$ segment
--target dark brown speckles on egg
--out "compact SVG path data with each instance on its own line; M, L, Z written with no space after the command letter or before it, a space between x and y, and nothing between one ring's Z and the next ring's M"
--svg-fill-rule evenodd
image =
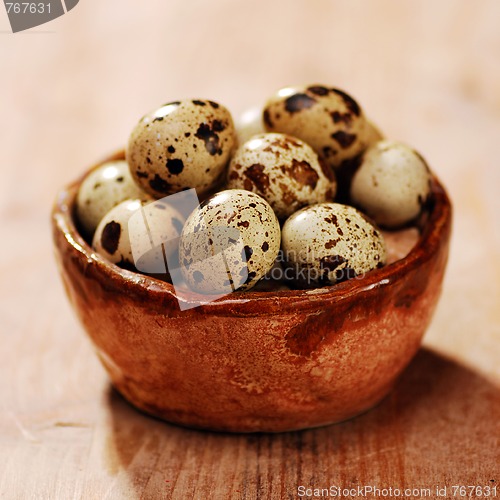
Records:
M361 110L357 102L349 95L343 91L339 89L335 88L330 89L338 95L341 96L345 103L347 108L358 117L361 115Z
M342 113L336 110L330 114L335 125L341 122L344 123L349 126L352 121L352 117L351 113Z
M247 277L245 281L245 284L249 284L256 276L256 272L254 271L250 271L252 272L249 272Z
M239 178L239 174L238 170L242 167L240 165L236 165L238 166L235 166L235 170L231 171L228 177L230 181L231 180L234 180Z
M171 187L169 183L157 174L155 174L155 176L152 181L151 179L149 182L150 187L155 191L161 193L165 193L165 194L169 193Z
M322 172L325 176L332 184L332 189L336 181L336 177L333 171L329 165L325 162L323 158L319 158L319 162L321 169ZM331 197L333 197L333 194L331 194Z
M346 262L346 259L340 255L327 255L320 259L320 270L326 270L327 272L331 272L338 268L342 264Z
M324 221L329 224L333 224L333 225L337 226L338 222L337 216L334 214L330 214L326 217L324 217Z
M121 233L121 225L114 221L110 221L112 222L107 223L103 229L101 236L101 244L104 249L111 255L115 253L118 247Z
M292 159L292 166L289 172L292 178L296 180L299 184L310 187L311 189L315 189L319 179L319 175L312 167L308 162L304 161L297 161L296 159Z
M319 85L314 85L316 86L309 86L307 90L314 94L318 96L323 96L327 95L330 91L329 89L323 86Z
M290 114L296 113L311 107L316 103L316 99L315 99L304 93L297 93L285 99L285 108Z
M193 104L197 105L198 106L206 106L206 103L204 101L200 100L192 100Z
M269 129L273 129L273 123L270 116L270 113L269 109L265 109L263 113L263 119L265 124Z
M265 172L265 167L260 164L253 164L243 170L243 175L256 186L259 191L264 194L269 187L269 176Z
M180 159L171 159L167 160L166 166L171 175L177 175L181 173L183 171L184 167L183 161Z
M327 158L331 157L337 154L338 152L330 146L324 146L322 149L323 155Z
M195 134L196 137L204 142L206 150L209 154L213 156L217 154L221 155L222 151L219 144L219 136L215 132L212 127L205 123L201 123Z
M220 120L213 120L212 125L212 130L215 132L222 132L226 127L222 121Z
M337 242L341 241L340 240L339 238L335 239L331 239L327 241L326 241L324 246L326 249L330 249L336 246Z
M341 147L345 149L349 147L353 144L356 139L356 135L354 134L350 134L346 132L342 131L338 131L330 135L332 138L339 143Z

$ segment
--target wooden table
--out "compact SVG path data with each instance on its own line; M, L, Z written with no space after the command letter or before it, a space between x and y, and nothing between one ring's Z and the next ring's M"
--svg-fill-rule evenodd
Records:
M445 497L452 498L452 485L487 485L500 487L500 257L500 187L500 5L497 0L346 1L336 0L253 2L182 0L140 2L84 0L72 12L30 33L9 35L6 16L0 11L1 124L0 249L0 350L0 497L5 499L240 498L299 498L299 486L315 488L373 486L381 488L425 488L448 487ZM289 83L314 81L334 84L353 93L388 136L403 140L420 149L449 189L456 209L451 257L440 306L425 339L425 345L388 398L378 408L350 422L319 429L279 435L224 435L194 431L162 423L138 413L114 392L66 301L53 261L47 214L57 189L98 158L123 145L132 126L143 113L169 99L191 96L205 96L225 103L235 114L264 100L274 90Z

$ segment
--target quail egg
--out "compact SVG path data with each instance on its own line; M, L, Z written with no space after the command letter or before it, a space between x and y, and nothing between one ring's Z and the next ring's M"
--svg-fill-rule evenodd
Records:
M374 123L367 119L366 128L366 133L362 142L362 152L355 157L347 160L344 160L340 166L335 169L335 173L337 182L337 192L335 201L339 203L345 203L350 204L350 187L354 174L361 164L362 158L365 151L379 141L383 140L383 134Z
M132 176L144 191L158 198L168 194L172 194L187 188L195 188L200 197L222 179L236 140L233 122L229 111L218 103L208 100L195 99L171 102L150 113L141 119L132 132L128 143L127 158Z
M78 192L76 203L76 214L82 230L85 236L92 237L98 224L105 214L112 208L124 200L131 198L138 198L142 196L142 192L132 178L126 161L112 161L104 164L91 171L82 182Z
M252 136L266 132L265 130L262 113L262 107L256 106L245 111L235 122L235 126L237 137L237 141L240 146L249 140Z
M279 219L284 219L302 207L308 205L332 200L335 193L336 184L334 175L330 167L320 160L312 148L304 142L294 137L285 134L269 133L255 136L241 146L232 158L228 172L228 189L244 189L255 192L264 198L271 206Z
M288 218L282 229L282 245L286 278L303 287L313 287L338 283L362 275L367 272L384 265L386 261L386 248L382 234L362 213L350 206L334 203L324 203L301 209Z
M364 138L363 151L374 145L378 142L384 140L384 136L380 129L371 121L367 119L366 128L366 132Z
M179 237L183 226L183 219L179 211L164 200L144 199L125 200L113 208L103 217L96 230L93 241L93 248L108 260L123 267L140 271L149 274L160 274L166 272L165 258L169 260L177 250Z
M286 133L299 138L307 143L334 168L338 168L343 161L353 158L363 151L365 146L366 122L362 109L350 95L338 89L315 84L303 87L290 87L281 89L267 103L263 112L264 123L267 131Z
M196 292L210 294L229 293L236 290L249 290L272 268L280 247L280 228L279 223L270 205L262 198L256 194L245 190L232 189L219 192L204 202L188 217L181 236L179 246L179 260L183 276L189 287Z
M366 151L361 164L354 176L351 186L351 198L353 203L358 206L378 224L385 227L392 228L400 227L416 218L420 213L430 193L431 173L425 161L418 153L408 146L400 142L386 140L377 143Z

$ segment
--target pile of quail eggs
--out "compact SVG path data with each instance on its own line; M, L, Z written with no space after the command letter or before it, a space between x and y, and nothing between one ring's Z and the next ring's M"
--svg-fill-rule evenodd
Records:
M138 122L129 137L126 159L105 163L92 170L82 182L76 199L76 214L80 229L96 251L111 262L125 268L137 270L137 249L159 249L152 257L175 262L189 288L199 293L216 293L251 289L276 290L288 287L305 288L332 285L361 275L387 264L387 250L381 228L393 230L408 226L417 219L430 196L431 172L421 155L403 143L386 140L353 97L338 89L316 84L280 89L262 108L250 110L234 125L230 112L222 105L211 100L197 99L170 102L149 113ZM190 213L184 213L168 200L170 196L193 187L201 203ZM133 226L143 224L147 218L148 238ZM142 210L143 217L132 217ZM213 258L223 253L223 260Z

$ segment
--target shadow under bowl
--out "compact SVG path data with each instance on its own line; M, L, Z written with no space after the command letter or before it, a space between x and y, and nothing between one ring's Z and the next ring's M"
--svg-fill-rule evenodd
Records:
M433 179L431 200L420 222L420 238L406 257L357 279L319 289L235 293L195 308L181 311L175 291L171 284L117 267L95 253L79 233L74 218L74 208L81 179L59 192L52 214L53 235L59 269L69 299L115 387L131 403L148 414L185 426L234 432L277 432L320 426L348 419L374 406L388 393L398 376L417 352L439 297L448 255L451 226L451 204L445 191L437 179ZM106 160L123 158L122 151Z

